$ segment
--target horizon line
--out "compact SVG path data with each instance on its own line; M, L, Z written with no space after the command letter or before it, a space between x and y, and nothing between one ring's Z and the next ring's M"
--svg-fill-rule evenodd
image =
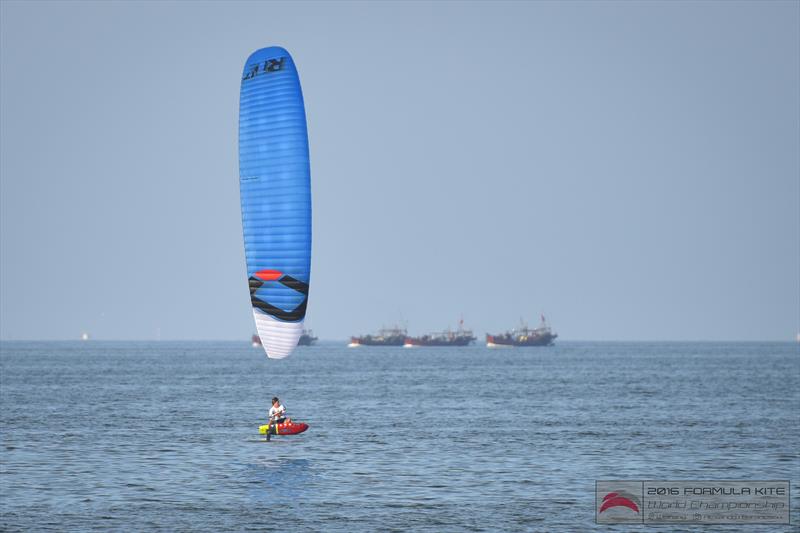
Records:
M249 340L224 338L218 339L201 339L179 338L162 339L150 338L135 339L117 338L90 338L86 340L79 338L55 338L51 339L21 338L10 339L6 338L0 338L0 342L74 342L81 343L104 342L205 342L212 343L216 342L249 343ZM800 343L799 339L573 339L565 339L559 338L558 342L590 342L601 343L605 342L622 343L645 343L649 342L668 343L684 343L688 342L705 343L744 343L775 342ZM320 338L317 342L339 342L346 343L349 338ZM477 342L473 346L478 346L483 343Z

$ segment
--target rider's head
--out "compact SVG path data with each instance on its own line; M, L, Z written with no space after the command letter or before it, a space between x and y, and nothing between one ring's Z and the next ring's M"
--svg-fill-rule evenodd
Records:
M273 397L272 400L272 404L274 405L279 404L279 400L278 397Z

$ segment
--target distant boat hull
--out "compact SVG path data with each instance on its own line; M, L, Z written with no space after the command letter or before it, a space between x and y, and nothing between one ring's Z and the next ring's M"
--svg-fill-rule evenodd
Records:
M365 345L368 346L403 346L405 342L405 338L403 336L381 337L374 337L369 335L364 337L352 338L351 342L348 346L352 347Z
M404 344L405 347L430 346L440 347L457 346L467 346L475 340L475 337L470 335L466 336L455 336L451 338L446 338L430 337L426 336L414 338L406 338Z
M357 336L351 337L350 347L360 346L364 345L369 346L403 346L407 336L407 331L398 327L392 328L383 328L376 334L370 334L362 336Z
M486 335L486 339L487 347L533 347L552 346L558 335L553 333L545 333L533 335L513 335L508 333L500 335Z
M310 334L305 333L301 335L301 336L298 342L298 346L312 346L317 342L318 338Z
M494 342L487 340L487 344L486 344L488 348L513 348L513 345L509 344L495 344Z

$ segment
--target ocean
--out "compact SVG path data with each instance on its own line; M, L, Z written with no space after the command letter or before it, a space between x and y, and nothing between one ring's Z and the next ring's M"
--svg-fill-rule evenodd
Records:
M686 526L683 531L795 531L800 520L800 345L792 343L560 342L549 348L346 348L343 341L298 349L288 360L272 361L247 342L0 342L0 529L7 531L161 530L182 531L675 531L675 526L613 526L595 524L595 481L609 479L792 480L792 526ZM256 427L264 421L272 396L280 396L292 418L311 424L308 432L264 442Z

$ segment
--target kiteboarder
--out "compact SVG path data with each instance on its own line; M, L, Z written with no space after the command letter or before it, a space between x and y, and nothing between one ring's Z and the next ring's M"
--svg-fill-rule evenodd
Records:
M272 406L269 410L268 416L269 416L267 435L267 441L270 441L272 426L283 423L287 421L291 422L291 420L286 418L286 408L281 403L278 397L272 397Z

